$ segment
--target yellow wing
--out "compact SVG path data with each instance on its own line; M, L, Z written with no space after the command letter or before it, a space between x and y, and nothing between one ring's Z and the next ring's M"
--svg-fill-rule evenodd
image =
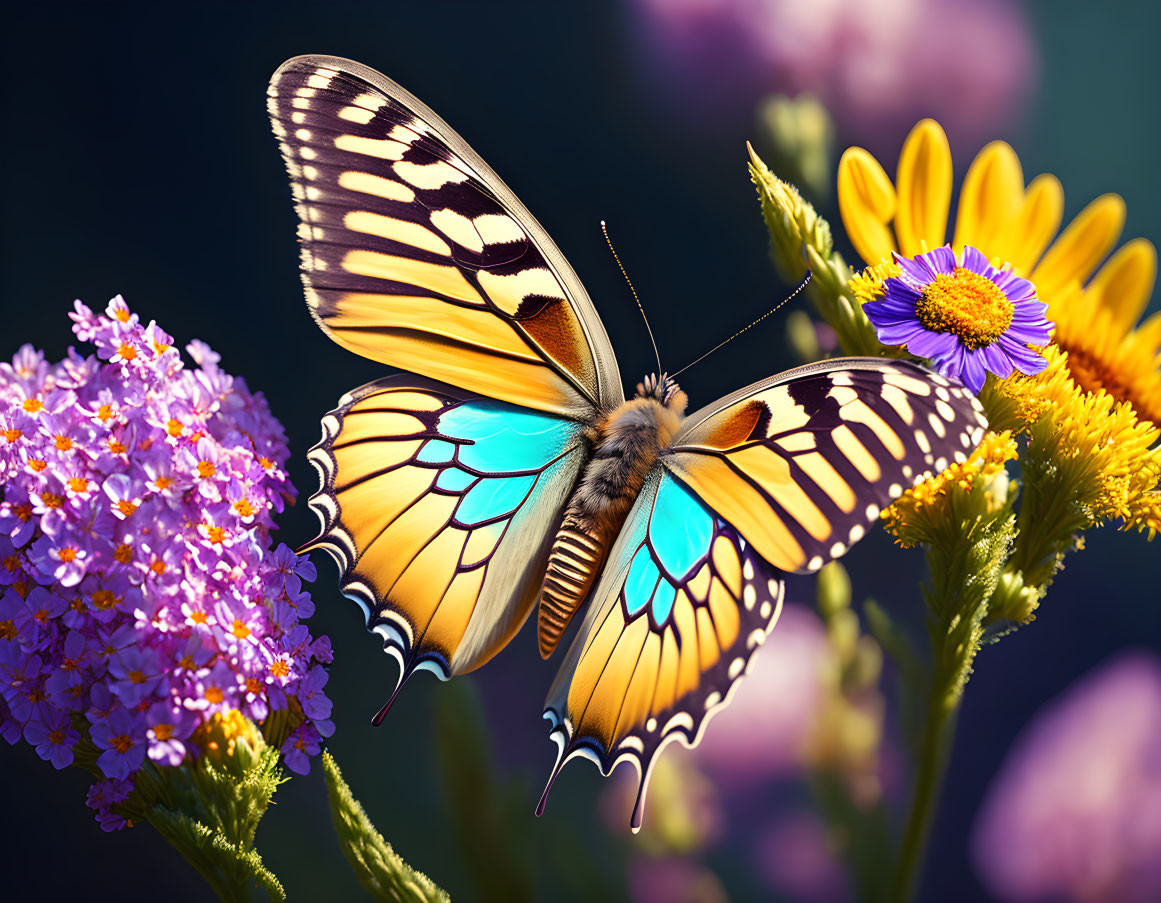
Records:
M343 397L338 408L323 418L323 439L308 455L322 476L322 487L309 501L321 520L321 536L307 547L326 549L340 565L342 591L362 606L370 629L382 635L385 650L400 662L399 686L416 670L427 669L444 679L480 667L510 640L527 617L539 590L549 546L560 511L588 452L583 425L403 374L371 383Z
M963 461L978 444L987 425L981 406L968 389L910 362L852 358L828 361L790 371L750 386L689 416L663 456L665 466L750 542L759 555L781 571L816 572L826 561L842 556L876 520L881 509L926 475L943 470L952 461Z
M455 132L419 101L381 74L354 62L333 57L307 56L290 60L276 71L269 88L269 112L291 179L300 224L301 268L309 307L324 331L340 344L369 358L496 399L585 421L624 400L614 356L604 329L578 278L548 236L507 187Z

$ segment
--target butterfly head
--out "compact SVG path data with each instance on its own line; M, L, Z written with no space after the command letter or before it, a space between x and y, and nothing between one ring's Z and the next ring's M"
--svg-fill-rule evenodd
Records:
M672 378L665 374L648 374L636 387L637 391L636 397L655 399L664 406L673 410L680 415L684 414L688 401L687 395Z

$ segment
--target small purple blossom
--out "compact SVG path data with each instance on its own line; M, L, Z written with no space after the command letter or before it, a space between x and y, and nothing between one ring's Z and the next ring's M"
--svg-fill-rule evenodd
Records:
M905 346L912 354L929 359L940 374L957 379L977 394L983 387L988 371L1003 379L1018 371L1026 375L1036 375L1046 368L1046 360L1028 345L1047 345L1054 324L1044 317L1048 305L1038 300L1034 284L1006 270L995 269L979 250L967 245L958 258L949 245L911 258L893 255L902 273L884 280L882 297L862 305L883 344Z
M126 825L113 809L131 793L135 774L147 759L172 767L200 754L197 733L212 715L236 713L258 724L273 710L291 710L288 767L303 773L333 728L323 666L332 656L327 638L314 638L300 620L314 609L301 581L314 579L314 567L283 545L272 547L273 516L295 493L284 468L289 455L284 433L262 396L219 368L219 356L199 341L187 348L197 367L186 367L171 337L155 323L144 325L118 296L99 314L78 301L71 315L78 340L93 343L98 354L85 357L74 351L55 365L26 344L0 370L0 735L14 744L22 738L57 769L72 762L76 744L91 741L99 748L98 765L107 779L94 785L87 800L105 831Z

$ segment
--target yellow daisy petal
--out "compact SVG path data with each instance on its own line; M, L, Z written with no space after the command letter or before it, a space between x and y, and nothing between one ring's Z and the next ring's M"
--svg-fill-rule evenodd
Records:
M896 194L890 180L877 160L863 148L851 147L843 154L838 167L837 192L841 216L847 234L856 250L868 264L876 264L885 259L889 259L895 247L893 236L887 224L896 213Z
M952 185L952 160L947 138L942 128L934 120L926 119L919 122L907 137L899 160L896 183L898 195L898 204L895 219L895 229L901 253L910 258L945 244Z
M1156 276L1157 254L1152 242L1139 238L1126 243L1100 270L1086 289L1086 294L1094 308L1103 308L1112 312L1114 323L1121 335L1126 334L1142 314L1152 294Z
M1024 179L1019 159L1010 145L1002 141L994 141L981 150L969 168L962 186L955 226L954 248L958 253L966 245L974 246L990 259L999 257L1002 262L1008 262L1011 248L1003 239L1010 235L1010 226L1018 217L1024 202Z
M1073 280L1084 282L1114 245L1122 230L1126 213L1124 201L1116 194L1106 194L1091 202L1070 224L1047 252L1031 276L1042 299Z
M1007 249L1006 258L1018 272L1027 273L1032 269L1059 229L1063 217L1064 199L1063 189L1058 179L1050 174L1043 174L1036 177L1029 185L1025 193L1021 209L1005 235L1001 237L1000 244Z

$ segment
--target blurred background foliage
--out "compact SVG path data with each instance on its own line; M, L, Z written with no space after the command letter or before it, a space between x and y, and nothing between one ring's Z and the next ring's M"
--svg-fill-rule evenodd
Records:
M1158 7L1131 2L915 0L738 3L703 0L601 0L584 4L383 2L24 5L6 14L2 38L5 197L0 239L1 356L28 340L60 358L73 297L98 306L120 291L144 318L159 318L182 342L201 337L268 399L292 439L292 475L304 501L316 480L303 455L318 435L318 419L343 392L382 373L321 336L302 305L289 192L264 111L265 86L276 65L294 54L322 51L361 60L406 85L463 134L541 220L582 276L606 323L628 384L652 366L638 315L596 227L606 219L652 319L665 366L674 370L765 311L788 291L769 266L766 235L747 172L746 139L795 178L837 228L831 186L837 150L858 143L893 160L910 125L929 114L948 127L958 176L986 139L1010 140L1030 175L1051 170L1065 183L1067 220L1098 194L1115 190L1128 201L1126 234L1161 239L1157 147ZM414 680L378 730L368 721L393 684L392 665L334 586L332 565L321 560L312 631L332 636L335 737L328 745L357 797L394 850L458 900L841 899L850 887L835 868L793 745L773 744L803 727L784 708L821 693L786 663L814 648L825 659L828 627L811 610L812 582L791 582L792 608L751 679L750 721L715 724L701 758L671 748L657 770L646 832L631 838L622 786L579 764L565 770L543 819L531 813L555 752L538 717L556 662L542 663L530 633L460 686ZM988 650L968 696L920 898L986 900L967 842L989 786L1024 723L1068 684L1127 647L1161 654L1155 551L1144 537L1094 533L1031 628ZM82 885L86 898L204 900L206 892L175 854L144 829L103 836L80 801L86 777L70 770L56 775L26 747L0 749L8 811L6 892L12 899L65 897ZM361 892L332 834L326 790L319 767L281 787L256 841L292 899L357 899ZM771 318L682 379L694 406L797 362L783 321ZM895 551L880 530L846 558L856 602L872 596L899 622L921 630L920 553ZM902 791L903 753L888 746L876 766L877 791L889 800ZM281 519L281 539L295 546L314 535L313 517L302 501ZM807 92L835 113L831 125L811 106L768 98Z

